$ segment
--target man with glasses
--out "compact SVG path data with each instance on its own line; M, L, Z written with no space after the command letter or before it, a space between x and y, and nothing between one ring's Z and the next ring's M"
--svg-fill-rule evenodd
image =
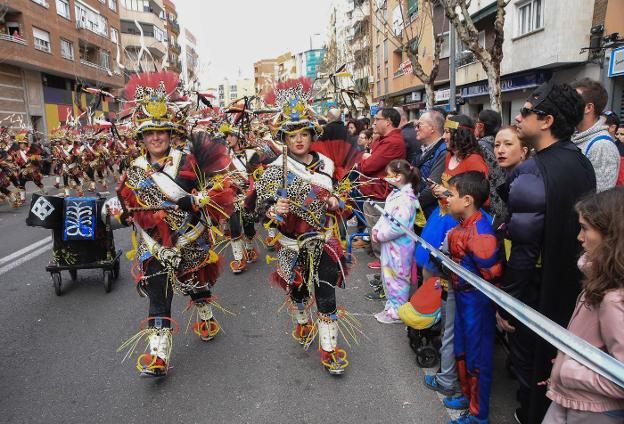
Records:
M512 242L502 285L503 290L565 327L571 317L580 289L581 276L576 264L580 248L576 237L579 231L578 218L574 210L575 203L584 195L595 190L596 182L594 171L590 162L570 140L575 128L583 119L584 101L570 85L546 83L536 89L528 98L516 119L519 138L535 150L536 154L516 167L508 179L507 191L501 194L509 206L506 237ZM545 386L537 383L548 379L556 350L500 308L497 317L500 328L509 333L511 367L519 382L518 398L520 405L515 414L518 423L540 423L549 405Z
M441 183L441 177L445 167L446 145L443 138L445 117L439 111L433 110L429 110L422 114L416 126L417 136L418 141L422 144L422 152L420 156L413 165L419 169L423 181L431 180L438 184ZM438 202L431 189L431 184L422 183L420 190L419 200L422 209L427 219L437 206Z
M578 132L572 137L572 141L592 163L596 174L596 188L599 193L615 186L618 177L620 162L620 155L605 124L605 119L600 116L608 101L608 95L606 90L599 82L586 78L572 84L584 101L584 113L583 118L577 126Z
M383 203L392 190L391 186L382 179L386 176L386 168L393 159L405 159L406 153L405 144L399 128L400 116L394 108L385 108L378 111L374 118L373 131L380 137L373 141L370 147L370 153L364 153L362 161L357 166L357 170L362 174L359 179L358 189L364 198ZM379 219L381 213L365 202L364 212L370 232ZM372 247L376 260L367 264L370 269L380 269L380 248L379 243L371 242Z

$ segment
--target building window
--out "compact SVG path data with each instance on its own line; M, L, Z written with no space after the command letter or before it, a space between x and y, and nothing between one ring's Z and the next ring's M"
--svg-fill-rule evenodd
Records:
M68 0L56 0L56 4L57 14L65 18L70 19L70 8Z
M115 28L111 27L111 41L116 44L118 43L118 32Z
M388 94L389 88L388 83L388 79L386 76L384 79L384 94Z
M101 66L106 69L110 69L110 54L109 52L105 50L101 50L100 55L101 53Z
M155 26L154 26L153 32L154 30L154 38L159 41L161 42L165 42L167 41L166 34L164 31L159 28Z
M108 0L108 5L111 10L116 11L117 11L117 0Z
M50 42L49 32L33 27L34 47L39 50L51 53Z
M83 28L102 36L108 37L107 20L106 18L84 4L77 1L75 3L76 20L78 28Z
M518 11L518 28L517 35L520 36L534 31L543 27L543 13L542 0L530 0L525 2L524 2L517 5Z
M450 32L447 31L447 32L440 34L443 38L443 40L440 47L440 53L439 57L440 59L447 58L450 56ZM435 45L435 41L434 39L434 43Z
M384 62L386 62L387 63L389 59L388 50L388 39L385 39L383 43L383 48Z
M69 60L74 60L74 56L73 43L69 41L62 38L60 39L61 55L62 57Z
M31 0L34 2L44 7L48 8L49 6L48 1L46 0Z
M377 63L378 67L381 62L381 49L379 45L377 46L376 47L376 65Z
M122 4L125 9L142 12L148 12L150 11L149 0L122 0Z
M379 97L381 94L381 81L379 80L378 79L376 85L377 91L376 89L377 93L377 97Z

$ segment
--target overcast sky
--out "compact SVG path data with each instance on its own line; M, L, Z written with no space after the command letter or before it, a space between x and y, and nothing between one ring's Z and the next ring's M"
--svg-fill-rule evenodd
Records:
M330 12L331 0L174 0L181 25L187 28L197 36L200 59L200 71L203 88L215 85L226 76L232 80L242 77L253 77L253 63L260 59L275 57L288 51L295 53L309 49L311 36L316 37L314 43L325 42ZM322 35L312 36L318 33Z

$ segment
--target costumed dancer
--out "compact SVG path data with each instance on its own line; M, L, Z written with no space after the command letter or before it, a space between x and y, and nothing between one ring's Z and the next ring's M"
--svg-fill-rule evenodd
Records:
M175 90L177 78L173 73L157 73L134 76L126 90L126 97L135 99L138 106L133 116L137 125L136 134L142 141L145 153L132 161L122 180L118 193L124 208L123 218L129 217L140 240L135 252L131 252L135 261L134 269L139 293L149 298L149 313L141 331L121 346L120 350L128 349L126 357L132 354L142 337L148 336L149 352L139 356L136 367L142 376L164 376L168 370L172 345L172 334L176 327L171 317L171 304L174 293L190 296L191 319L197 318L191 328L204 341L212 340L221 329L214 317L212 307L217 306L211 290L219 275L222 259L213 249L215 242L213 219L220 214L221 207L233 199L223 199L217 191L208 189L207 180L213 171L222 170L230 166L225 146L211 141L204 133L193 134L193 153L186 154L171 147L171 135L176 132L185 137L184 127L174 122L175 113L167 103L167 95ZM166 79L168 91L162 79Z
M43 194L47 194L42 181L43 175L40 168L40 164L42 159L42 149L37 143L30 144L28 138L29 130L21 130L15 136L15 142L9 150L9 153L20 170L17 176L20 205L26 202L25 191L25 186L28 181L32 181L39 189Z
M321 362L331 375L342 375L349 364L346 351L337 346L339 334L358 332L352 317L337 307L335 288L343 284L345 276L343 264L344 254L337 236L336 216L343 204L334 191L333 179L334 163L327 156L310 150L313 140L322 132L314 117L314 113L308 105L301 85L277 93L276 102L282 112L276 117L277 137L285 144L284 153L269 165L255 185L258 206L276 226L279 232L277 244L277 269L272 275L273 282L285 289L289 295L286 302L295 322L293 337L307 348L318 334ZM317 309L316 325L312 320L310 310L315 302ZM339 327L338 317L346 327L344 333Z
M231 271L236 275L244 271L249 263L256 263L259 254L254 246L254 238L256 233L253 210L246 207L244 200L251 183L252 174L258 163L259 158L254 149L245 148L242 141L244 136L239 129L224 124L220 129L221 133L225 135L232 163L230 177L233 183L233 187L238 197L228 221L230 232L230 243L234 260L230 262Z

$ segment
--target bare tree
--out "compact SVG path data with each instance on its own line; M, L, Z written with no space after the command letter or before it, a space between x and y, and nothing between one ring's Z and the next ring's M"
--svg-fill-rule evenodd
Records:
M493 110L500 112L502 108L501 100L500 67L503 57L503 52L505 9L510 0L496 0L496 14L493 31L494 35L493 45L489 48L479 44L479 33L469 12L470 0L439 0L439 2L444 8L447 17L456 30L457 37L461 40L465 47L469 49L474 55L476 59L483 67L486 73L489 87L490 105Z
M381 7L373 7L373 27L387 35L388 39L395 49L405 54L411 63L411 73L423 83L425 90L425 102L427 108L431 108L434 104L435 81L439 73L441 48L444 40L443 35L436 33L433 21L433 12L436 0L420 0L420 9L415 19L407 15L407 0L399 0L397 5L400 15L400 19L389 22L386 3ZM422 41L430 30L433 42L432 49ZM427 60L430 55L431 61Z

